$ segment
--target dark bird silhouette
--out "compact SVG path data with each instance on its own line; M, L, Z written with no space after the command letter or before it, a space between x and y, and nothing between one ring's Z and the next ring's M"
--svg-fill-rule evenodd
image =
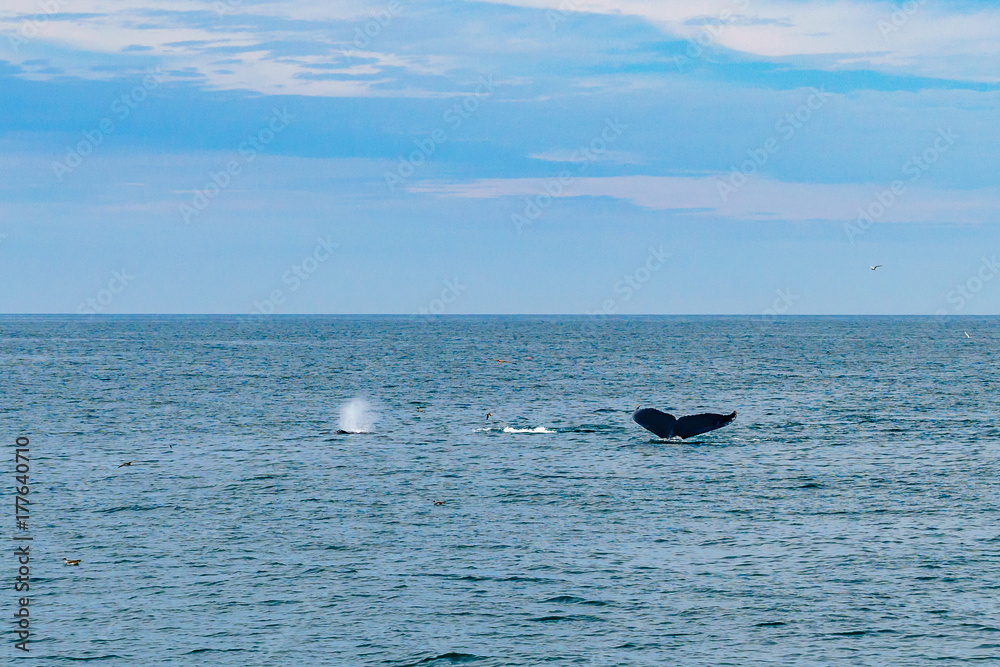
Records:
M441 506L445 504L445 501L437 500L436 500L432 503L436 506Z
M64 563L65 565L69 565L76 566L80 564L81 560L77 559L75 560L68 559L64 557Z
M489 420L491 416L491 413L488 412L486 416L486 420Z
M119 465L118 468L121 468L126 466L130 466L135 462L131 461L127 461L129 462L125 462Z
M875 266L870 266L870 270L874 271L884 265L873 265Z
M736 412L726 415L706 413L682 417L678 419L667 413L651 408L644 408L635 410L632 416L633 420L638 424L661 438L679 437L684 439L724 427L736 419Z

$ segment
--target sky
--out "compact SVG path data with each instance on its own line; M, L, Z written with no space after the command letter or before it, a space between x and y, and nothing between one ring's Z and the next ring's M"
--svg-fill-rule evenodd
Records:
M1000 151L1000 6L976 1L845 2L746 0L560 0L356 2L352 0L4 0L0 22L0 313L140 313L651 314L1000 314L1000 191L996 161Z

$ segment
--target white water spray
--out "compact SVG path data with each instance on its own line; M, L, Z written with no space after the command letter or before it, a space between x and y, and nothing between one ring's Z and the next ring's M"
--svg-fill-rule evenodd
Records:
M368 402L361 398L357 397L352 399L344 404L339 408L339 418L338 423L340 430L349 433L366 433L371 432L376 416Z

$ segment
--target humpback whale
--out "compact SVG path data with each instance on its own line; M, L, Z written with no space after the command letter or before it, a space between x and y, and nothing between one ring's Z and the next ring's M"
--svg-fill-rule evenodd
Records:
M736 419L736 412L726 415L707 413L685 416L678 419L669 414L653 408L642 408L635 411L632 416L633 420L638 424L661 438L667 439L675 436L684 439L724 427Z

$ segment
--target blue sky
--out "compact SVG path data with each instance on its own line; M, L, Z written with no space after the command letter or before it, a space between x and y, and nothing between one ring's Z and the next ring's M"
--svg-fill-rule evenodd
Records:
M9 0L0 11L0 224L0 312L137 313L775 313L1000 314L997 222L1000 82L1000 8L985 2L856 2L517 0L512 2L296 1Z

